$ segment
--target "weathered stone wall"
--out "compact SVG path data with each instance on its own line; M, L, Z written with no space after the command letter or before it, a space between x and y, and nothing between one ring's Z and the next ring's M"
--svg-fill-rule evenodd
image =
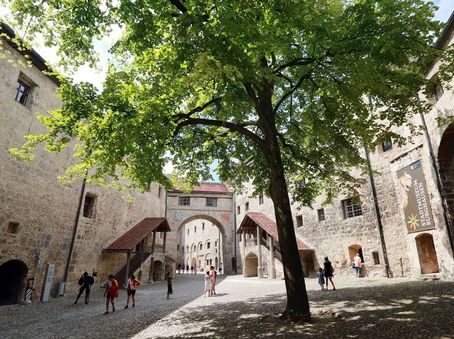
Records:
M166 216L172 231L168 235L168 255L177 261L178 232L183 225L196 219L203 219L213 223L218 227L221 233L221 247L222 245L221 260L226 274L232 273L232 259L234 252L233 248L234 244L234 234L233 215L232 211L233 207L233 203L232 194L197 194L169 192L167 195L167 211ZM179 206L179 196L184 197L191 197L191 202L189 206ZM213 198L217 198L217 207L206 207L206 197Z
M70 149L58 154L49 154L41 148L36 151L35 161L28 163L19 162L7 151L12 147L20 147L24 141L24 135L43 133L44 129L36 119L36 114L42 114L59 107L61 103L55 96L57 85L35 67L28 67L16 62L12 63L7 60L24 61L23 57L13 48L4 43L7 58L0 58L0 246L0 265L12 259L22 260L29 267L27 277L35 277L37 285L34 296L35 300L40 297L46 266L49 262L55 264L55 273L53 281L53 294L55 295L57 283L62 281L67 258L72 231L76 215L82 183L78 181L66 186L60 185L57 181L57 176L64 174L64 169L72 163ZM114 271L126 261L121 255L102 253L102 249L128 229L144 218L164 215L164 197L159 195L162 190L155 185L144 194L131 192L135 199L132 203L127 202L116 191L88 184L86 191L96 195L95 218L86 218L81 215L68 278L69 290L73 289L81 273L94 269L99 272L99 280L103 280L109 272ZM28 79L33 85L29 103L25 106L15 100L17 81L19 77ZM8 233L8 225L12 222L20 223L16 233Z

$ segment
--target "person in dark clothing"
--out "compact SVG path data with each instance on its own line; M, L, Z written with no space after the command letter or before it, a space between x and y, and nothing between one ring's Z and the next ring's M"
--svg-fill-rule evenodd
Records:
M88 272L84 272L82 276L80 278L78 282L79 285L81 286L79 290L79 293L74 303L75 304L77 303L80 297L83 293L85 290L85 304L88 304L89 300L90 289L94 282L94 278L93 277L88 275Z
M172 284L172 281L174 277L174 276L171 272L167 272L166 277L167 282L168 286L167 295L167 299L168 299L171 297L169 296L173 294Z
M331 263L328 258L329 257L325 257L324 266L324 273L326 284L326 288L328 291L328 284L330 280L332 285L333 286L333 290L336 290L334 283L333 284L334 269Z

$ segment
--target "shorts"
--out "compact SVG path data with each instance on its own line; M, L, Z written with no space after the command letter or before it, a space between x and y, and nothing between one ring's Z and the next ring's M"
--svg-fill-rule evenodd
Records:
M127 293L127 295L130 296L135 296L136 290L129 290L128 288Z

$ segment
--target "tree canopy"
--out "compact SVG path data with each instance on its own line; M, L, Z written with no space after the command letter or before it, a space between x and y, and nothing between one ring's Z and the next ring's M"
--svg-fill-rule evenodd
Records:
M37 143L44 142L50 151L58 151L75 138L79 141L74 154L81 160L68 173L84 175L89 168L95 179L122 176L143 187L152 181L168 183L161 170L169 159L191 182L209 177L209 165L216 159L221 180L227 180L236 186L251 180L257 191L266 191L273 199L286 280L288 299L287 312L309 316L302 269L296 244L287 186L295 199L309 206L314 198L324 192L329 199L341 188L356 185L351 168L367 169L363 154L365 148L372 149L378 142L391 138L401 140L394 127L404 126L413 132L412 115L427 111L428 106L417 94L427 86L425 75L428 65L438 58L452 62L452 51L435 49L434 42L441 30L441 24L433 20L435 5L424 0L246 0L239 1L169 0L121 0L63 1L3 0L11 5L19 23L27 26L30 33L43 33L48 44L57 46L66 67L95 62L94 43L117 25L125 32L112 48L115 58L101 91L86 83L74 84L63 78L60 90L63 107L39 119L50 129L48 134L28 137L29 141L16 155L28 156Z

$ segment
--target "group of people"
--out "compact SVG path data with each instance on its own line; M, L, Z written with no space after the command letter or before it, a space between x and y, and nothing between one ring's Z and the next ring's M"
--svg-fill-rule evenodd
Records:
M207 296L216 295L216 291L215 289L216 285L217 273L214 267L215 266L210 266L210 270L205 272L206 273L204 277L204 297Z
M112 312L115 312L115 300L118 296L119 282L115 279L113 274L109 274L107 279L101 287L105 288L106 306L106 310L104 314L108 314L111 305ZM85 304L88 304L91 287L94 282L94 276L89 276L88 272L84 272L78 282L81 287L74 303L75 304L77 303L81 295L85 292ZM126 288L127 292L127 300L124 309L128 309L131 301L132 301L132 307L135 307L135 298L136 290L142 283L131 273L128 279ZM167 272L166 277L168 287L167 292L167 299L169 299L171 294L173 294L172 283L174 276L171 272Z
M324 267L319 269L319 273L318 282L322 290L328 289L330 281L334 290L336 290L335 286L333 282L334 273L334 269L327 256L324 259ZM359 253L356 254L352 262L352 266L355 270L356 277L360 277L361 273L361 269L363 265L363 261ZM326 289L325 287L326 284Z

